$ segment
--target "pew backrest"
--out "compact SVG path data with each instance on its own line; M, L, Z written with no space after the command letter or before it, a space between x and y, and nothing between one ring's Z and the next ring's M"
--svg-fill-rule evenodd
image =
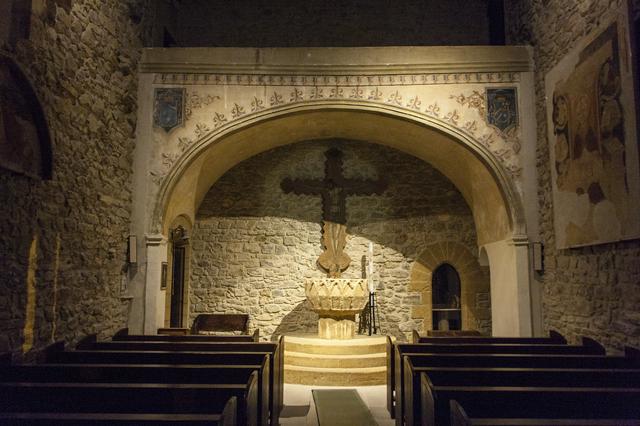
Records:
M449 368L427 367L414 367L411 357L405 357L404 378L403 382L404 386L401 399L404 405L402 412L408 424L419 423L422 414L419 409L421 396L420 375L424 373L428 376L430 382L435 386L473 386L510 387L514 386L559 388L568 387L640 388L640 369L628 370L604 369L556 369L492 368L487 369L475 368Z
M195 384L119 383L80 383L0 382L0 391L4 396L0 401L0 411L5 413L26 412L61 412L74 413L79 412L92 413L99 412L122 413L189 414L222 414L230 397L234 396L238 397L238 419L241 424L258 425L257 400L258 402L257 372L254 371L245 384Z
M480 417L525 418L603 418L640 419L640 388L610 388L588 387L579 388L557 387L509 387L437 386L432 384L427 374L422 373L420 378L421 388L421 426L450 425L450 401L456 399L464 408L473 407Z

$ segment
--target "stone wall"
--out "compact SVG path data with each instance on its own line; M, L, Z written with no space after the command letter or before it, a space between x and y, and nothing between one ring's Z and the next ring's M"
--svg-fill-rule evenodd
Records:
M458 191L445 177L424 162L395 150L378 145L352 141L316 141L300 143L272 150L250 158L229 171L213 185L200 207L191 240L190 309L192 317L201 312L250 313L252 327L259 327L263 337L284 333L316 331L317 316L307 307L303 283L306 278L326 276L315 263L321 252L321 197L315 196L285 194L279 185L285 177L322 179L324 172L325 150L337 145L344 154L344 173L347 177L369 179L385 178L389 186L382 195L347 197L348 240L345 251L352 259L351 266L342 274L346 278L360 278L362 273L361 261L371 240L374 247L374 263L380 288L378 299L383 332L404 339L412 329L422 329L423 319L412 314L412 308L423 304L418 289L410 289L410 272L419 255L428 245L440 242L455 242L477 254L475 229L470 210Z
M543 310L545 328L557 330L575 342L581 334L594 338L612 350L620 350L625 345L640 346L640 243L636 240L574 249L556 250L554 233L550 162L547 134L544 79L547 72L553 68L581 38L599 26L606 15L617 8L623 2L616 0L597 0L577 2L569 2L562 0L521 0L512 2L507 10L507 32L510 44L532 44L536 67L535 80L538 128L537 159L541 239L544 245L544 272L540 277L543 283Z
M126 241L130 224L132 159L136 114L137 66L142 44L143 26L140 21L145 5L140 2L113 0L33 1L30 38L19 42L14 53L31 81L42 104L50 127L53 147L53 176L51 180L40 181L0 169L0 324L0 352L31 350L30 354L55 340L63 339L73 342L89 333L111 334L126 323L129 302L120 298L124 269L126 265Z

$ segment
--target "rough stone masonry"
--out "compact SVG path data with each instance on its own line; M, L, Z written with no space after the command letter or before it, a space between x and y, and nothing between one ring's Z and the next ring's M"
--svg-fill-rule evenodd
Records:
M141 51L144 27L140 21L143 10L142 1L90 0L50 1L36 2L31 19L30 38L18 41L15 56L30 79L43 106L51 132L53 147L53 176L51 180L40 181L0 169L0 271L0 351L20 352L24 333L33 332L33 351L60 339L72 343L89 333L97 332L105 336L126 325L129 302L119 297L126 258L126 240L130 223L132 160L136 122L137 64ZM25 328L27 300L26 278L28 273L29 248L36 245L33 264L35 299L32 325Z
M350 267L341 276L345 278L362 278L362 259L371 240L374 246L374 257L382 331L404 341L414 328L422 331L422 320L411 317L411 307L421 305L420 293L409 291L410 270L424 247L435 242L452 241L462 244L477 254L475 229L471 212L458 190L444 176L424 162L395 150L374 144L351 141L315 141L299 143L259 154L234 167L213 185L200 207L191 239L190 308L191 318L202 312L250 313L252 328L260 327L262 337L297 332L317 333L317 316L308 306L304 291L304 279L323 277L327 274L315 264L321 252L321 196L287 194L279 187L284 177L320 179L324 176L325 151L336 145L344 154L344 173L347 178L370 179L385 178L389 188L381 195L347 197L346 207L348 238L345 251L353 260Z

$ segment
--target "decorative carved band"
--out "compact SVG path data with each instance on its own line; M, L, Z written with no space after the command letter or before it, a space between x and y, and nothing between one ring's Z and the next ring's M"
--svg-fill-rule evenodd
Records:
M470 72L468 73L438 73L406 74L356 75L286 75L264 74L213 74L191 73L160 73L154 75L154 84L196 85L258 86L307 86L311 87L338 86L350 87L365 86L395 86L418 85L465 84L492 83L514 83L520 81L520 72Z

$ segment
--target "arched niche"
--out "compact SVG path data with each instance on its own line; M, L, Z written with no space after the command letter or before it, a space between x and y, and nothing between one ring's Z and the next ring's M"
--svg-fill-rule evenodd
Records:
M500 315L493 317L497 324L502 324L499 333L503 335L530 335L530 308L528 276L524 273L528 268L525 221L521 197L511 176L506 172L497 158L482 144L463 131L445 121L391 106L361 101L314 101L302 102L262 111L221 126L192 144L174 163L153 195L153 204L147 212L148 256L148 269L155 271L163 259L155 248L156 241L167 237L171 224L176 217L183 216L193 222L197 209L208 190L226 171L244 160L264 151L300 141L331 138L364 141L388 146L397 149L427 162L439 171L457 187L472 211L479 247L487 247L491 266L509 263L510 267L491 277L491 289L498 285L502 293ZM145 306L145 331L152 330L158 318L153 300ZM151 300L158 286L156 274L147 274L145 289L146 299ZM486 318L491 308L483 308L487 314L479 316L470 308L463 315L463 327L473 325L473 318Z
M488 269L480 266L477 259L464 245L454 242L440 242L425 247L413 265L410 278L410 291L419 292L421 303L412 308L412 317L423 319L423 332L434 329L433 281L436 270L444 265L450 265L458 275L460 290L461 329L476 329L486 333L491 333L490 283Z
M455 268L450 264L446 262L439 265L432 274L432 324L434 329L441 330L461 330L461 286L459 274Z

